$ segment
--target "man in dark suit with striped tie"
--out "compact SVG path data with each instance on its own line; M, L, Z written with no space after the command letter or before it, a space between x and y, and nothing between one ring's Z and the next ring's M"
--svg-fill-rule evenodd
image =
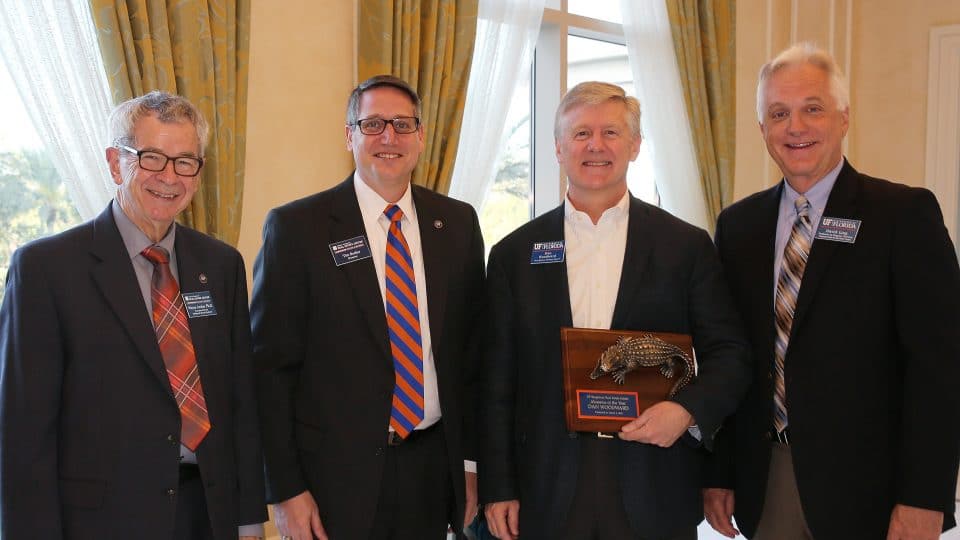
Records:
M445 539L448 523L458 530L476 514L476 489L474 428L475 342L483 290L483 246L476 212L468 205L411 184L412 172L425 145L418 94L405 82L393 76L377 76L358 85L349 98L345 131L347 147L354 155L357 170L336 187L272 210L264 226L263 246L256 263L252 319L269 500L272 504L281 537L296 539Z
M258 425L254 403L245 269L239 253L232 247L173 221L197 191L209 124L185 97L153 92L118 105L111 118L111 145L105 152L117 190L115 198L97 218L63 233L22 246L13 256L0 315L0 532L3 538L82 539L131 538L154 540L224 540L261 536L266 515Z
M712 476L705 492L705 515L713 527L728 537L735 536L731 513L745 536L759 540L935 539L953 524L959 450L960 393L954 388L960 376L960 268L933 193L861 174L843 157L842 144L849 123L849 99L844 78L832 56L808 43L786 49L761 69L756 113L768 151L783 173L782 181L731 206L720 215L715 236L727 278L751 339L755 368L753 382L742 404L719 432Z

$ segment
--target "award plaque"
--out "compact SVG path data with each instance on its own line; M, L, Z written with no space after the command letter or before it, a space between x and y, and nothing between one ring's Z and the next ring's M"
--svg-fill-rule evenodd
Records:
M561 332L566 422L570 431L618 433L622 426L639 416L647 407L671 397L695 378L695 356L690 335L653 332L584 329L564 327Z

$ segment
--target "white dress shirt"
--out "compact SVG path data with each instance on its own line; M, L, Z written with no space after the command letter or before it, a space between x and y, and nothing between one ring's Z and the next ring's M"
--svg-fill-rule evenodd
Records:
M428 311L427 289L418 221L409 186L400 200L395 203L388 203L362 179L358 171L354 177L355 190L362 216L367 238L377 274L380 292L386 310L385 283L385 274L387 235L390 221L383 213L389 204L396 204L403 212L400 227L410 249L413 265L417 297L423 355L424 418L414 429L424 429L436 423L441 417L436 371L433 356Z
M613 313L617 298L625 253L629 214L629 192L626 192L616 205L604 211L595 225L586 213L576 209L567 197L564 204L564 234L566 263L573 324L577 328L610 329Z

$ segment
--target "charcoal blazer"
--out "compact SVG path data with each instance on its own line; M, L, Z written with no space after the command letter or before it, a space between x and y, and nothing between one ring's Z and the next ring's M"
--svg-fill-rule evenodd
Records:
M180 414L173 396L150 317L127 252L109 207L96 218L66 232L27 244L15 253L9 270L0 318L0 524L3 538L85 539L130 538L168 540L173 536L179 469ZM210 291L217 315L188 319L212 427L196 451L214 535L219 540L236 539L238 525L266 521L258 427L253 394L245 268L237 250L187 227L177 226L175 244L182 292Z
M703 435L703 445L687 435L668 448L618 440L620 491L630 523L638 538L663 538L702 521L701 474L706 450L723 418L733 410L747 383L750 371L746 343L723 278L718 258L707 233L631 196L625 256L611 328L692 334L699 364L699 378L676 396L675 401L684 406L694 417ZM532 244L564 239L564 210L563 205L519 228L492 249L488 269L489 336L485 350L480 478L481 503L520 499L520 531L524 539L557 539L575 493L580 448L576 433L569 433L565 425L562 383L560 327L573 326L566 263L531 265Z
M384 464L394 378L384 305L372 257L336 266L329 245L366 234L352 176L333 188L271 210L264 225L263 246L255 264L255 283L251 310L269 501L280 502L309 489L316 501L325 529L334 538L368 538L372 520L357 517L375 515ZM477 215L470 206L418 186L410 186L419 225L427 291L429 320L449 472L456 501L449 523L462 523L465 502L464 459L475 459L476 332L483 299L484 253Z
M785 382L793 465L804 515L815 539L837 540L885 538L892 507L898 503L944 511L946 526L952 526L957 473L960 402L955 386L960 374L960 270L935 197L928 190L908 187L858 173L848 162L844 164L830 194L822 216L861 220L855 243L814 239L799 292L785 363ZM718 220L716 240L732 293L745 320L755 359L753 382L741 406L723 429L712 466L711 485L735 489L735 516L741 531L751 537L761 516L771 449L770 431L773 424L774 284L774 250L778 211L784 182L726 208Z

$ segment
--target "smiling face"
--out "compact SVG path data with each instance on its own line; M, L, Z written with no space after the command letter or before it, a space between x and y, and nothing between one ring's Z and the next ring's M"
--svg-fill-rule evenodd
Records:
M804 193L839 163L842 157L842 141L848 129L849 109L839 110L836 98L831 92L829 77L825 71L809 63L802 63L782 68L771 75L763 92L764 111L760 128L769 153L780 168L786 179L797 192Z
M114 182L119 186L116 196L122 210L151 240L158 241L163 238L176 216L188 206L199 185L199 176L187 177L176 174L172 159L161 172L148 171L139 167L136 155L116 148L107 148L107 158ZM140 118L134 127L132 146L138 150L147 150L162 153L168 156L200 157L200 146L196 128L189 121L161 122L153 113Z
M386 195L398 192L402 195L411 179L412 172L424 147L424 135L422 125L416 132L407 134L397 134L392 125L388 124L380 135L364 135L357 126L346 126L346 146L353 154L357 170L364 181L379 194L388 200L394 198ZM366 91L361 95L358 119L379 118L416 117L416 108L410 97L400 90L387 86L381 86Z
M638 155L641 139L633 135L627 122L627 108L621 101L609 100L596 105L588 104L575 107L563 115L556 145L556 153L559 163L563 166L569 180L568 195L575 206L577 201L586 199L611 201L611 206L617 202L626 190L626 175L628 166Z

